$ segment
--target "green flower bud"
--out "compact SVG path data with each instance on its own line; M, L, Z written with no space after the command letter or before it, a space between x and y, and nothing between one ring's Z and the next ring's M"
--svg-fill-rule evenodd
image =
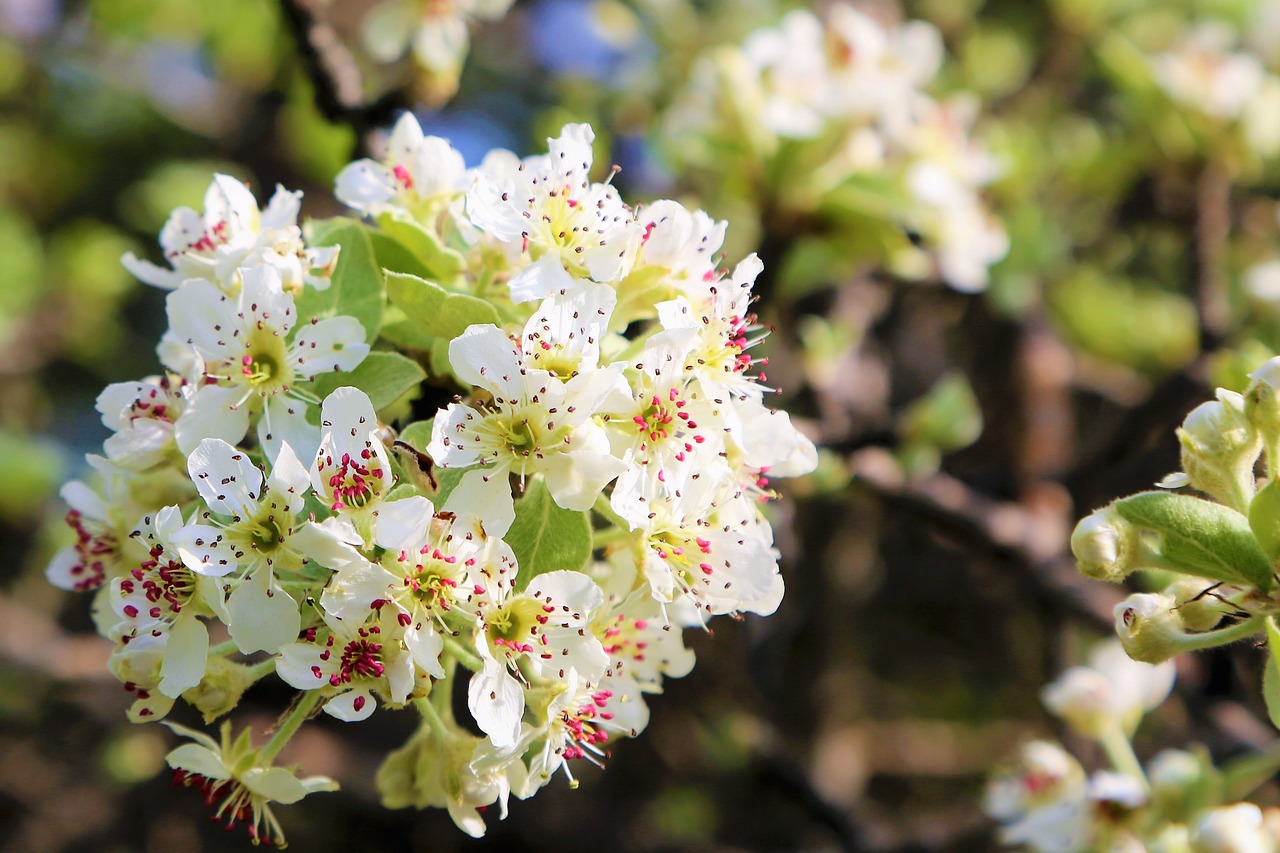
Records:
M1127 654L1135 660L1153 664L1159 664L1171 658L1187 647L1187 635L1176 608L1175 600L1163 594L1142 593L1132 595L1114 608L1116 632Z
M1140 548L1139 529L1108 507L1080 520L1070 539L1071 549L1077 560L1079 569L1085 575L1096 579L1114 582L1122 581L1130 572L1142 567L1135 561Z
M1197 811L1212 794L1212 790L1217 781L1211 766L1205 758L1184 750L1168 749L1156 755L1148 765L1147 770L1153 803L1167 819L1187 819Z
M1252 470L1262 446L1260 436L1247 416L1245 399L1241 394L1218 388L1217 400L1201 404L1189 413L1177 433L1182 449L1181 455L1182 465L1192 486L1238 509L1244 509L1253 493Z
M187 702L202 712L206 725L237 707L244 692L257 680L250 666L233 662L222 656L209 656L204 676L198 685L181 694Z
M1275 357L1266 362L1250 375L1252 381L1245 393L1245 411L1251 423L1262 439L1271 464L1275 464L1275 454L1280 445L1280 357Z
M1234 612L1234 608L1223 602L1219 596L1206 592L1217 585L1208 580L1192 577L1181 577L1165 589L1165 595L1172 597L1180 619L1187 630L1196 632L1210 631L1216 628L1226 614Z

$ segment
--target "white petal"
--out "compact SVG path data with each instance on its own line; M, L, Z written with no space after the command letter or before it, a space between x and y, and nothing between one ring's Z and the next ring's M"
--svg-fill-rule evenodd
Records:
M546 600L556 607L556 614L552 616L553 621L558 621L562 615L575 614L574 623L587 619L604 602L604 594L598 585L587 575L579 571L561 570L538 575L529 582L527 592L533 599ZM569 607L565 612L562 607Z
M346 722L357 722L368 718L377 707L376 700L367 688L356 688L331 699L324 707L325 711L335 717Z
M299 459L314 458L320 443L321 433L320 429L308 422L306 416L307 405L282 394L276 394L268 400L264 415L258 422L257 433L262 449L270 459L279 454L283 445L287 444L291 446Z
M202 622L194 616L184 613L175 620L165 648L164 662L161 668L159 689L166 696L176 698L186 690L198 685L205 674L208 650L208 632Z
M543 472L547 487L557 505L565 509L584 512L591 508L604 487L628 467L623 461L609 454L583 451L550 455L544 462Z
M240 566L240 559L235 556L235 547L227 542L221 529L210 525L192 522L171 533L169 540L187 568L200 575L216 578L225 576Z
M389 599L398 579L380 565L361 561L339 570L331 579L321 597L321 607L328 613L342 620L349 620L357 625L370 615L371 606L374 601Z
M248 790L271 801L287 804L297 803L311 791L289 771L280 767L263 768L255 767L242 774L241 781Z
M206 747L195 744L184 744L171 751L166 757L166 762L170 767L201 775L211 779L229 779L232 775L216 752Z
M246 453L219 439L203 439L188 460L188 472L197 489L211 510L217 513L230 516L252 516L252 509L262 495L262 473L252 462Z
M174 436L181 453L189 456L204 438L216 438L232 444L238 443L247 434L249 423L249 410L247 405L239 405L245 396L243 389L232 386L205 385L195 392L174 427Z
M302 327L290 348L290 361L301 379L308 381L325 372L350 371L361 364L371 349L365 341L366 331L361 323L353 317L340 316L326 319Z
M492 537L502 538L510 528L515 518L514 504L505 468L495 469L476 468L465 473L446 502L444 510L460 514L470 514L480 518L487 533Z
M468 689L468 706L479 727L489 738L495 747L501 748L514 746L520 735L520 721L524 708L524 694L515 678L509 675L503 667L494 661L487 661L481 672L473 674Z
M320 657L323 647L316 643L306 642L292 642L281 646L275 662L277 675L290 686L300 690L315 689L329 685L328 677L339 671L331 656L327 662Z
M521 366L515 346L505 332L491 324L476 324L468 327L464 333L451 341L449 347L450 362L457 376L465 382L481 387L508 399L517 399L521 385Z
M421 630L415 624L406 629L404 636L404 642L418 668L437 679L444 679L446 674L440 663L440 655L443 649L443 638L434 630L433 622L423 620Z
M300 617L297 604L275 581L269 568L260 566L228 596L226 607L231 619L229 633L242 653L248 654L259 650L274 654L280 647L297 639L300 629Z
M288 547L303 556L326 568L338 569L351 564L360 562L364 559L359 552L329 528L307 520L296 527L287 540ZM352 535L358 536L353 530Z
M435 511L432 502L423 496L412 496L404 499L384 503L379 510L375 526L375 540L378 545L393 552L411 549L415 550L423 545Z
M511 302L520 303L542 299L557 293L568 293L586 286L588 282L577 280L565 270L558 256L549 252L536 262L531 264L517 274L509 282Z

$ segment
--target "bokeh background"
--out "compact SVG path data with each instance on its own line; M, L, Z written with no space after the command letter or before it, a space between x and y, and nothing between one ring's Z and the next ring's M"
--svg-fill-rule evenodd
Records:
M1012 242L984 294L962 294L935 280L905 280L857 242L839 209L793 210L779 184L741 185L685 164L671 148L665 116L699 55L777 22L787 5L766 0L534 0L477 29L457 94L439 109L424 106L412 61L376 62L359 34L372 0L0 0L0 849L11 851L244 850L245 838L209 825L197 794L170 788L162 758L174 740L167 730L124 722L130 698L104 668L109 644L92 633L87 601L49 587L42 569L67 535L56 490L107 435L92 407L103 385L153 373L164 294L135 282L118 261L125 251L155 256L155 237L172 207L199 203L214 170L244 177L263 199L276 183L305 191L305 215L335 215L331 179L403 109L416 109L427 133L450 137L473 166L490 147L533 152L568 119L592 121L628 201L678 196L730 220L728 262L757 249L765 262L757 311L777 329L765 346L780 402L823 447L819 472L787 486L773 509L788 597L773 618L719 619L712 634L688 633L701 665L652 700L653 722L641 738L616 744L607 772L585 772L578 791L556 782L473 842L441 812L384 811L372 783L379 760L410 733L413 722L385 712L361 727L321 718L293 742L284 757L342 780L344 789L278 812L297 850L975 850L995 849L995 831L979 808L986 774L1031 736L1061 733L1039 705L1038 688L1109 629L1111 606L1125 591L1078 578L1066 544L1076 517L1178 468L1174 426L1218 384L1239 389L1247 372L1280 347L1280 306L1250 271L1275 257L1280 168L1266 157L1246 157L1141 86L1132 57L1166 48L1201 19L1227 20L1265 46L1266 3L1243 0L920 0L863 4L882 19L925 18L941 30L949 54L934 89L975 93L984 105L974 132L1003 164L986 195ZM1197 739L1221 759L1274 739L1258 700L1258 656L1247 646L1183 661L1176 694L1140 737L1139 754ZM240 716L267 726L287 691L265 683L248 694Z

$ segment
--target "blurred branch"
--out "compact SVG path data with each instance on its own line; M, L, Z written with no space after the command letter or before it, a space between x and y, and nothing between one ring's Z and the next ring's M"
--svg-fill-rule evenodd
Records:
M332 27L315 16L311 0L280 0L283 16L295 41L303 68L313 87L316 106L329 122L351 126L357 138L353 159L366 155L367 133L378 127L388 125L399 111L411 109L411 104L403 89L393 89L374 101L365 102L363 88L363 75L351 52L342 42Z
M938 533L949 538L969 552L1007 570L1018 583L1027 585L1038 604L1049 611L1065 613L1100 630L1110 631L1112 623L1111 609L1117 599L1104 585L1078 584L1074 560L1064 554L1065 542L1038 543L1034 537L1044 524L1021 504L998 501L982 495L954 477L939 473L917 483L903 483L895 470L875 463L877 454L873 451L853 456L853 487L875 497L887 508L916 519Z
M1200 346L1202 352L1211 350L1220 344L1232 325L1225 272L1225 257L1231 222L1230 200L1231 178L1227 168L1216 160L1209 160L1196 181L1193 265L1195 294L1199 318Z

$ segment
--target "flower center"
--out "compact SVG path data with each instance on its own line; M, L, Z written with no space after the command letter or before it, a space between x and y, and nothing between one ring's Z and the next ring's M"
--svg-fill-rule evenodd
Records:
M349 453L344 453L335 472L328 480L332 501L331 508L336 511L348 508L363 508L381 492L385 474L378 459L367 447L360 454L360 459L353 458Z
M347 643L342 652L339 664L339 672L332 674L329 679L331 686L337 687L344 683L349 683L355 678L376 678L383 675L385 667L381 660L382 644L370 639L370 635L379 633L379 629L375 626L367 630L360 629L360 638Z
M608 740L608 733L600 726L600 722L613 719L613 714L606 709L612 694L609 690L601 690L591 695L590 702L584 703L571 715L568 710L562 711L561 718L569 742L564 748L563 754L565 759L588 758L595 763L599 763L594 756L603 755L599 747ZM588 751L594 755L588 756Z
M491 644L496 648L505 650L505 655L509 658L521 653L534 653L534 643L538 643L539 626L547 621L546 613L554 609L529 598L520 598L498 608L487 617L486 631Z

